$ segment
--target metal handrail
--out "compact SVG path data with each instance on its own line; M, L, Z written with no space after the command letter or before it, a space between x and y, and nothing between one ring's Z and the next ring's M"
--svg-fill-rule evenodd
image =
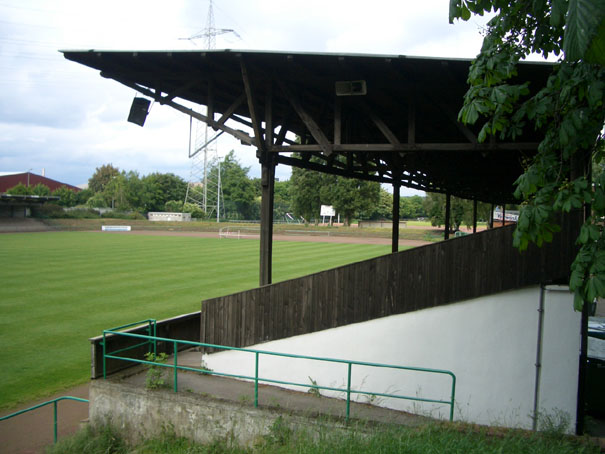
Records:
M404 366L358 361L282 353L252 349L226 346L174 339L117 331L122 328L148 323L155 326L155 320L151 319L145 321L105 330L103 332L103 378L107 377L106 359L121 360L162 367L174 368L173 390L178 393L178 370L198 372L208 375L214 375L255 381L255 407L258 407L258 383L261 382L296 386L342 392L346 392L346 418L349 419L351 394L362 394L416 401L449 405L450 409L449 419L453 422L455 396L456 378L455 374L448 370ZM449 375L452 379L450 400L443 400L357 390L351 389L352 365L384 368ZM302 359L347 364L347 389L337 388L313 384L290 382L267 378L259 377L259 361L261 355L275 356L298 359ZM255 355L255 375L251 376L223 373L204 369L178 365L178 345L184 345L223 350L246 352ZM157 341L173 345L173 364L161 363L133 358L119 356L115 354L147 344L152 345L155 359ZM106 352L106 335L115 335L148 340L141 343L112 352Z
M57 398L16 412L2 417L0 417L0 422L22 414L27 412L32 411L47 405L53 404L54 426L54 443L57 443L58 432L57 411L57 403L62 400L70 400L88 403L90 400L81 398L69 396L64 396Z

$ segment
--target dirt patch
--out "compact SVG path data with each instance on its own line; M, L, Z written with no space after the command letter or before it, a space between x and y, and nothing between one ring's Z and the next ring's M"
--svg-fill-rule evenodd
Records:
M0 423L0 439L2 443L1 451L5 454L36 454L44 452L44 447L53 443L54 434L53 423L53 405L51 404L1 422ZM88 404L81 402L64 400L57 403L57 430L59 439L75 433L81 425L88 421ZM88 399L88 383L27 404L1 413L3 416L64 396L70 396Z

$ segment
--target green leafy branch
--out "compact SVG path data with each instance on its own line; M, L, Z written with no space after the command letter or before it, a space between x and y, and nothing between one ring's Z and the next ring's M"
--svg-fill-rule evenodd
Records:
M592 302L597 296L605 297L605 258L603 232L605 213L605 199L603 170L605 103L605 0L552 0L548 2L531 0L450 0L450 23L457 19L467 20L474 14L495 13L488 24L482 50L469 71L469 87L458 119L466 124L485 119L477 140L484 142L488 136L516 139L530 126L544 135L536 155L524 162L525 171L517 180L515 194L522 202L519 220L514 236L514 244L521 250L526 250L530 243L541 245L552 240L553 234L559 231L558 213L569 213L591 207L591 215L586 218L576 239L580 249L571 269L570 287L575 293L575 308L580 309L584 302ZM545 86L531 96L529 82L520 80L517 70L519 62L532 53L560 56L560 64L554 66ZM592 165L594 175L585 169L587 161Z

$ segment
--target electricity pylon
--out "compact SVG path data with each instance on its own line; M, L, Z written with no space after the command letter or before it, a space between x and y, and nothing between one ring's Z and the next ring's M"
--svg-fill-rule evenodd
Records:
M212 136L212 132L205 122L195 120L195 138L193 151L189 148L189 157L191 161L190 174L186 195L185 203L191 203L199 206L208 218L216 209L217 223L220 216L220 210L222 206L224 212L224 203L222 203L222 191L221 187L219 158L217 147L217 139L223 133L221 132ZM210 0L207 18L206 27L188 38L181 38L192 41L195 45L195 39L204 38L205 49L214 49L216 45L216 36L228 33L232 33L238 37L240 36L232 29L217 29L214 24L213 1ZM215 176L211 173L211 168L216 168ZM193 130L193 124L190 128L190 141Z

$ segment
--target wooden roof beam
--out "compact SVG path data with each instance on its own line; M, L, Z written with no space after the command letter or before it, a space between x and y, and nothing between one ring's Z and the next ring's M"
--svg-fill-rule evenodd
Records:
M362 103L363 110L364 110L371 120L376 126L391 145L397 146L401 144L401 143L397 137L388 126L366 103Z
M362 151L369 152L412 152L435 151L450 152L463 151L514 151L535 150L539 144L533 142L523 143L499 143L418 143L410 144L406 143L394 144L386 144L382 143L376 144L335 144L330 146L333 152L358 152ZM276 145L271 147L269 151L274 152L317 151L324 151L323 146L316 144L305 144L303 145Z
M246 98L246 92L242 92L239 97L234 100L234 101L222 115L216 123L224 124L243 103Z
M267 150L263 137L264 135L257 112L254 96L254 91L252 86L252 82L249 76L248 69L243 57L240 57L240 67L246 95L250 116L255 137L253 139L258 150L263 151Z
M305 125L312 136L319 145L324 154L328 157L333 151L333 147L321 129L312 117L303 107L299 100L297 95L290 91L282 81L277 80L284 95L288 100L293 108Z

